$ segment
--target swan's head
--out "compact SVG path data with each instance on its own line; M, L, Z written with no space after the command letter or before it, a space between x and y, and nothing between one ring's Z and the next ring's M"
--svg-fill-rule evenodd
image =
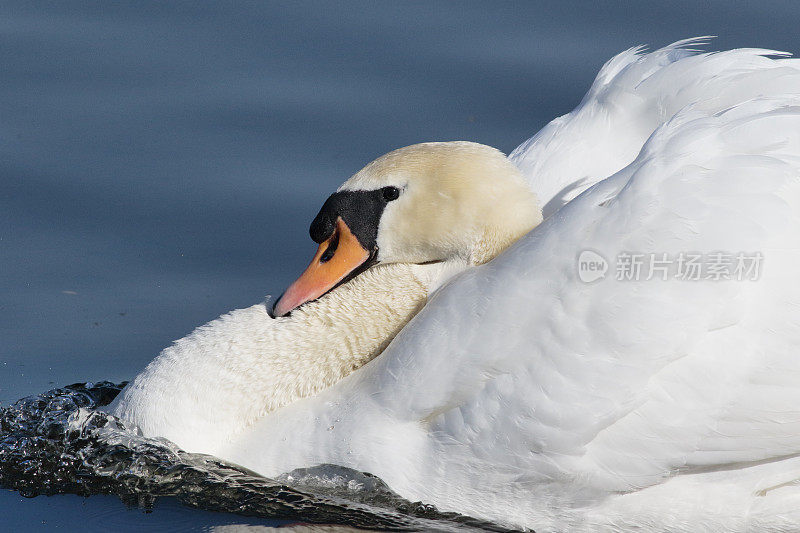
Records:
M370 163L343 184L325 203L311 225L310 234L319 247L307 270L293 283L276 303L273 314L282 316L306 302L317 298L377 263L421 263L456 260L477 264L488 261L542 221L538 199L528 187L518 169L499 151L488 146L469 142L419 143L393 151Z

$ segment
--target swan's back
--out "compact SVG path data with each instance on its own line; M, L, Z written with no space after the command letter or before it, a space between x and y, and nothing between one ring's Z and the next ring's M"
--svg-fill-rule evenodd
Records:
M643 528L695 530L706 523L723 530L790 523L796 504L800 464L787 458L800 454L800 283L800 72L797 61L768 59L765 51L741 50L701 56L673 47L640 57L632 50L609 62L576 112L556 120L517 150L515 157L544 201L560 202L561 192L573 188L584 191L500 257L463 274L440 290L379 358L320 395L276 412L227 452L234 460L268 475L327 461L370 471L403 495L454 510L546 530L636 524ZM708 265L718 254L758 258L758 273L737 280L681 280L677 270L680 254L700 254ZM671 261L666 272L641 270L638 280L622 280L626 254ZM577 259L586 249L607 261L606 277L587 284L578 277Z
M740 49L702 54L692 47L705 44L706 38L681 41L644 55L640 46L618 54L605 64L581 103L570 113L556 119L514 150L509 156L523 171L543 205L545 218L592 185L622 169L636 158L647 139L655 130L687 107L702 113L713 114L748 100L768 95L797 94L800 59L790 58L770 59L788 55L782 52L759 49Z

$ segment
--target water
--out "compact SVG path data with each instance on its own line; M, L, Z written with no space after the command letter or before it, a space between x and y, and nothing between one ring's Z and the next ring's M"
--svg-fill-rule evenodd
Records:
M416 2L393 3L145 2L32 2L0 2L0 295L0 405L74 382L131 379L159 350L195 327L231 309L248 306L282 290L302 270L314 249L306 228L327 195L362 164L395 147L427 140L473 139L509 151L553 117L568 111L580 100L599 67L614 53L642 42L660 45L693 35L718 34L714 47L758 46L797 51L796 26L800 9L791 1L750 4L723 2L591 4L580 2L472 3ZM75 526L96 515L134 528L144 520L163 529L174 528L177 515L188 528L265 524L229 514L206 513L181 506L178 495L162 498L150 514L128 510L113 497L58 496L21 501L17 493L0 491L0 506L13 512L17 531L40 529L43 521Z
M345 524L359 528L454 531L487 530L504 531L500 527L450 513L439 513L432 506L409 502L396 495L381 481L372 475L333 465L320 465L283 474L278 480L271 480L240 467L207 455L186 453L165 439L143 437L116 418L95 409L111 402L125 384L101 383L75 384L23 399L0 411L0 479L5 487L18 491L21 496L29 498L41 495L72 494L81 496L116 495L129 507L152 512L159 499L171 498L188 507L267 518L270 524L301 522L324 524Z

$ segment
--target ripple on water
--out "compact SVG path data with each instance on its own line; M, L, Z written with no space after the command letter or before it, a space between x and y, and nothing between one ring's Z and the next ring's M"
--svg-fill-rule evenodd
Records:
M501 527L452 513L440 513L432 506L410 502L396 495L378 477L333 465L323 465L291 472L273 480L208 455L186 453L166 439L142 437L118 419L95 409L110 403L125 384L100 382L72 385L22 399L0 411L0 486L18 491L23 496L74 494L85 496L100 494L116 495L129 507L152 511L158 498L168 497L193 508L273 519L316 524L337 524L370 529L432 530L447 531L481 530L504 531ZM111 523L119 516L110 511L108 516L91 517L92 521ZM180 529L181 517L175 516L175 529Z

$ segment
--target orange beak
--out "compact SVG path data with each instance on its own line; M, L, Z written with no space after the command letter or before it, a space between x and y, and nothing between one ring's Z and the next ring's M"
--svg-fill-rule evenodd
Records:
M365 264L370 257L370 252L363 247L352 233L340 216L336 222L336 226L331 237L321 243L310 264L300 277L292 284L278 300L273 311L274 316L279 317L285 315L302 304L320 297L344 280L359 267Z

